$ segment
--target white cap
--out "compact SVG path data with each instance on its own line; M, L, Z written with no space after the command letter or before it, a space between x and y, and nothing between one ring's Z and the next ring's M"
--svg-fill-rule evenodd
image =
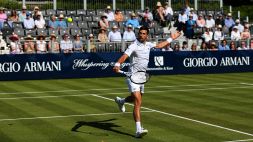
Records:
M240 20L238 19L237 18L235 22L237 23L240 23Z

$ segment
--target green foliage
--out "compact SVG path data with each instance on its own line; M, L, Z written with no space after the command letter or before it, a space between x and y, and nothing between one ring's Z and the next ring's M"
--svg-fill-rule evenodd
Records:
M0 6L5 8L8 9L16 9L22 7L22 3L17 2L19 1L13 0L0 0Z

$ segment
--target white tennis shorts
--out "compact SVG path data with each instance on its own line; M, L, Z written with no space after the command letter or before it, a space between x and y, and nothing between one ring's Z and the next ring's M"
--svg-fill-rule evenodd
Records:
M132 82L128 77L126 80L126 82L128 86L129 92L131 92L131 93L139 91L143 94L144 92L144 84L136 84Z

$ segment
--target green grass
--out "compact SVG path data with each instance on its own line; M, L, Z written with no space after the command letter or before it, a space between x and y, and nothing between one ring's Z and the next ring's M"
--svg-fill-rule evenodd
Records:
M253 114L252 110L253 104L253 73L232 73L230 74L217 74L187 75L153 76L150 81L145 87L145 94L143 98L142 123L149 131L148 135L141 139L134 139L135 127L131 112L133 107L130 105L126 105L127 113L120 113L115 103L111 100L116 96L123 96L129 95L123 78L105 78L83 79L44 80L24 81L18 81L0 82L1 87L0 92L0 141L5 142L111 142L195 142L221 142L237 140L253 139Z

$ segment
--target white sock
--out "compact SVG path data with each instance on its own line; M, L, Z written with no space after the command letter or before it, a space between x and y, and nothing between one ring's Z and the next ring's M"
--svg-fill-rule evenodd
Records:
M141 122L136 122L136 132L141 132L142 128L141 127Z
M124 104L125 102L125 98L121 98L120 103Z

